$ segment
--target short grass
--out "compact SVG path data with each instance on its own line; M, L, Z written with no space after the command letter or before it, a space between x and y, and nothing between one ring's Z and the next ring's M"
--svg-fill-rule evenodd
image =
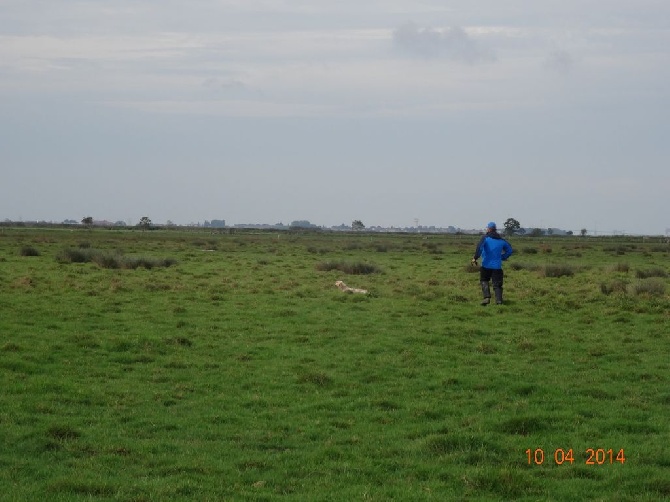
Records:
M478 276L468 266L476 236L338 234L149 232L97 230L4 229L0 231L0 365L3 387L0 397L0 500L587 500L652 501L670 498L670 346L667 244L636 239L556 238L511 240L518 251L506 265L506 305L479 307ZM106 267L107 260L67 261L65 249L123 258L119 263L166 264L170 266ZM342 294L333 284L337 279L370 291L369 295ZM602 463L587 464L587 449L615 452ZM573 450L574 461L557 465L553 452ZM535 454L542 448L545 462L536 466ZM626 462L609 461L623 449Z

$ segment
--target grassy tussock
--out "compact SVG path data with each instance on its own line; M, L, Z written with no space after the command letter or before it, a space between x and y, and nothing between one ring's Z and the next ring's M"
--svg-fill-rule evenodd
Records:
M619 245L617 246L612 246L603 248L603 251L616 255L624 255L631 250L630 246L623 245Z
M511 261L508 265L509 269L516 271L520 271L525 270L533 272L539 271L541 269L541 265L514 261Z
M561 277L569 277L573 276L576 272L577 268L573 265L567 264L545 264L540 270L541 275L544 277L558 278Z
M575 275L578 271L582 270L582 267L567 263L540 264L511 261L508 266L512 271L520 271L525 270L538 273L540 277L550 278L571 277Z
M31 246L23 246L20 251L20 255L26 257L35 257L40 256L40 252L35 247Z
M378 273L382 273L382 269L374 264L359 262L352 263L348 262L321 262L316 265L316 269L319 271L331 271L335 270L352 275L365 275Z
M136 269L141 267L147 269L162 267L169 267L177 263L176 259L168 258L162 259L142 257L134 257L124 256L116 252L111 252L88 248L65 248L56 257L57 262L65 264L68 263L94 263L100 267L106 269Z
M322 255L332 253L332 249L326 248L319 248L315 246L308 246L306 251L312 254L320 254Z
M628 288L628 283L623 280L619 279L601 283L600 288L602 293L606 295L610 295L616 293L626 293Z
M616 263L608 266L606 270L611 273L628 273L630 270L630 266L628 263L624 262L618 262Z
M645 269L640 269L636 270L635 274L638 279L657 278L664 278L668 277L668 273L666 269L659 267L655 267L651 268Z
M645 295L649 296L660 297L664 295L666 290L666 284L662 279L655 277L651 277L651 278L639 280L629 285L628 288L629 293L636 295Z
M438 243L432 242L426 242L422 244L422 246L428 253L433 254L440 255L438 254L443 254L443 252L441 248Z

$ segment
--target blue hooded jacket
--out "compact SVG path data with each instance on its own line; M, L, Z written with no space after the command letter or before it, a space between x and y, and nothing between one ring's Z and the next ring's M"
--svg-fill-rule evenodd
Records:
M508 259L512 255L513 250L510 244L499 235L496 231L492 231L482 237L478 244L475 252L474 259L477 260L481 255L482 259L482 267L490 269L502 269L502 262Z

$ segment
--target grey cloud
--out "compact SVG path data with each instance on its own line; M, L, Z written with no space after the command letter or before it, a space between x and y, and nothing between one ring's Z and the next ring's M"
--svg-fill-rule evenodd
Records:
M243 90L248 87L242 82L236 79L223 79L212 77L207 79L202 83L205 88L216 90Z
M231 99L261 98L263 94L261 90L249 85L243 81L230 77L210 77L205 79L202 83L203 88L214 95Z
M549 54L545 60L544 66L548 69L563 74L568 74L574 65L574 60L569 52L561 50L555 50Z
M436 58L454 60L471 64L495 61L496 57L493 51L477 42L461 27L453 27L442 30L438 30L428 27L422 28L414 23L406 23L393 31L393 43L398 50L409 55L427 58Z

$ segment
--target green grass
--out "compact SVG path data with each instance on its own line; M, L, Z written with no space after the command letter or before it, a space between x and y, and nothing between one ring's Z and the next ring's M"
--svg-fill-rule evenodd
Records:
M0 369L4 379L0 402L0 500L662 500L670 497L669 467L670 359L667 245L632 239L516 239L511 242L520 251L506 266L505 306L479 307L478 276L467 267L477 236L278 233L209 234L172 231L49 230L5 229L0 232ZM586 466L587 448L624 451L627 462ZM80 250L84 256L113 257L120 266L107 268L108 260L63 260L65 249ZM343 295L333 284L339 279L370 291L371 295ZM556 449L574 450L574 464L555 465L553 454ZM529 466L526 449L544 449L545 463Z

